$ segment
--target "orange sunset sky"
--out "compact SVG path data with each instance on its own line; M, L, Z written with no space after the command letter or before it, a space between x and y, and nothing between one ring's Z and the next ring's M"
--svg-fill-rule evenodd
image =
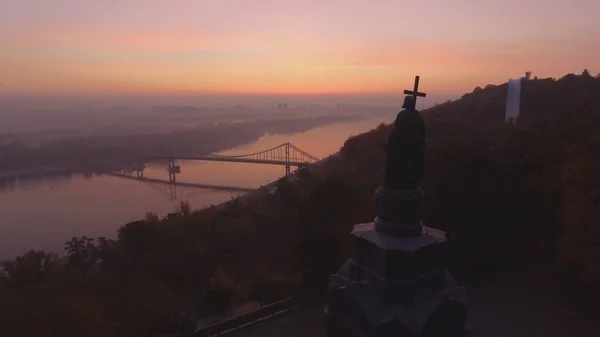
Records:
M541 77L559 77L569 72L579 73L586 67L595 74L600 68L600 0L424 0L420 1L386 0L123 0L1 0L0 8L0 94L84 95L185 95L204 94L325 95L329 94L370 95L397 93L410 87L415 74L420 74L428 92L456 95L490 83L500 83L529 71Z

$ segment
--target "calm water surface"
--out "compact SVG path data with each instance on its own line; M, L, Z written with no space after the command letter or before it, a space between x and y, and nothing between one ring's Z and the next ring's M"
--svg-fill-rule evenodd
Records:
M0 259L11 258L29 249L46 249L62 254L65 241L74 236L106 237L115 239L118 226L142 218L146 212L154 212L161 216L174 211L180 199L188 201L193 209L199 209L226 201L242 193L180 188L171 191L170 186L153 184L110 176L92 176L74 175L62 177L52 177L34 180L16 181L8 186L0 186ZM382 122L391 122L393 117L386 119L381 118L326 126L295 134L279 135L266 135L253 142L222 152L222 154L241 154L257 152L288 142L317 157L322 158L338 151L348 137L368 131ZM266 184L284 175L284 166L235 163L203 162L179 162L181 173L177 175L177 182L184 182L256 188ZM144 175L152 178L169 180L165 165L155 164L146 168Z

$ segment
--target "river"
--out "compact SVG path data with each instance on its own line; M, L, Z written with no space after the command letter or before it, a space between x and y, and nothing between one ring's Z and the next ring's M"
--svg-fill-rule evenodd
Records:
M169 185L152 184L105 175L87 176L77 174L68 176L39 178L32 180L16 180L9 184L0 187L0 260L11 258L30 249L47 249L62 255L65 241L74 236L100 237L115 238L119 227L128 222L141 219L146 212L154 212L161 216L174 211L180 200L186 200L196 210L230 200L244 192L219 191L178 188L172 191ZM221 152L221 154L242 154L258 152L289 142L317 158L323 158L338 151L348 137L368 131L382 122L392 122L393 116L389 117L329 125L293 134L267 134L255 141ZM181 173L176 176L178 182L258 188L286 174L283 166L255 164L210 162L187 162L177 162L181 167ZM144 177L168 180L166 165L154 164L147 167L144 173Z

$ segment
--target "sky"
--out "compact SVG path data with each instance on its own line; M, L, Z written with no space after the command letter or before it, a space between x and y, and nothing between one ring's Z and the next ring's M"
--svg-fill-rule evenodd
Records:
M457 95L472 91L474 87L501 83L530 71L541 77L560 77L568 73L579 73L586 67L594 74L600 71L600 0L419 0L104 0L0 0L0 95L173 97L222 96L392 97L411 87L415 75L421 75L421 89L437 97Z

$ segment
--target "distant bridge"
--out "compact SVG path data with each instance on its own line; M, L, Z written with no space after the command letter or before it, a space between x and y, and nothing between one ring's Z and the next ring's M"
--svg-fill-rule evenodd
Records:
M313 164L319 161L317 157L311 155L288 142L279 146L259 152L240 155L221 155L213 154L201 156L146 156L139 159L144 162L151 161L169 160L169 168L170 180L174 181L175 173L179 173L180 169L175 164L175 160L188 160L209 161L226 162L249 163L260 164L281 165L286 167L286 175L291 174L291 167L301 167Z
M135 175L131 175L113 172L108 174L118 177L140 181L148 184L150 187L164 195L172 201L197 194L207 190L218 191L249 192L257 190L257 188L251 188L205 184L178 182L176 180L176 175L181 173L181 167L174 162L177 160L189 160L244 163L279 165L285 166L285 173L288 177L291 173L291 167L307 167L310 165L318 163L319 159L309 154L288 142L284 144L262 151L254 153L239 155L223 155L213 154L201 156L183 156L179 155L161 156L147 156L139 158L138 164L128 167L125 171L135 172ZM169 180L164 180L144 177L145 162L168 161L168 167L166 170L169 175Z
M145 183L153 189L172 201L178 200L205 192L214 191L246 192L251 192L257 189L255 188L250 188L234 186L193 183L177 182L151 178L147 178L142 176L135 176L113 172L105 174L117 177L127 179L138 181Z

